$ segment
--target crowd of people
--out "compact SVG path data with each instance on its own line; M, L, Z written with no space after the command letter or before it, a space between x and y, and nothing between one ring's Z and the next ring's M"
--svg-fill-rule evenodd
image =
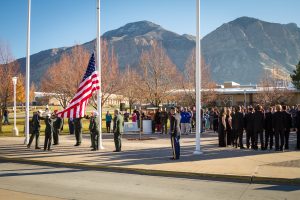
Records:
M205 112L203 116L203 126L211 129L218 133L219 145L221 147L232 146L240 149L249 148L256 150L260 148L262 150L273 149L274 146L276 151L280 151L289 150L290 136L291 130L297 131L297 140L296 149L300 151L300 106L296 107L296 106L289 107L285 105L281 105L271 106L265 109L260 105L254 106L256 107L248 106L247 108L239 106L228 108L213 108ZM244 131L246 135L245 147L243 141Z
M272 150L274 146L275 151L282 151L290 149L290 133L292 129L297 133L296 149L300 151L300 106L296 106L289 107L285 105L281 105L271 106L265 109L262 106L258 105L254 107L250 106L246 107L240 106L219 108L212 108L201 111L201 132L209 129L218 133L218 143L220 147L232 146L236 148L244 149L246 148L256 150L260 149L263 150ZM140 110L134 110L131 115L126 109L123 113L116 109L113 116L108 110L105 117L107 133L114 132L115 151L118 152L122 149L121 137L123 130L124 122L131 120L141 126L141 120L148 119L152 120L153 133L170 134L173 153L172 159L179 159L180 155L180 136L190 134L195 126L196 117L195 108L184 107L171 107L170 109L164 108L158 108L152 115ZM54 145L59 145L59 136L63 126L63 119L57 116L57 111L52 112L40 110L35 112L32 119L30 128L31 136L27 146L29 149L35 137L36 141L35 148L40 149L39 143L40 127L41 120L44 120L46 125L45 132L44 150L51 150L52 140ZM91 147L93 151L98 150L99 128L99 113L93 111L90 116L86 115L84 118L68 119L70 134L75 134L76 144L73 146L80 146L82 141L82 119L89 119L89 129L91 137Z

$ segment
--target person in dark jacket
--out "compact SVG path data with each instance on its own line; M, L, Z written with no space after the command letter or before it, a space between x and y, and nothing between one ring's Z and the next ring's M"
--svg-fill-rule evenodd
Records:
M73 146L79 146L81 145L82 137L82 118L75 118L74 121L75 132L76 144Z
M74 121L73 118L69 118L68 120L69 130L70 135L74 135L75 133Z
M295 121L296 126L297 140L296 146L296 150L300 150L300 105L298 105L298 110L296 114L296 123Z
M161 123L162 127L161 130L161 134L168 134L168 130L167 126L168 120L168 113L165 107L161 112L160 115L161 115L160 120L161 118Z
M226 127L227 129L226 124L226 117L225 108L222 108L219 116L219 122L218 131L219 147L225 147L227 146L227 142Z
M291 114L287 112L287 107L288 106L284 105L282 106L282 110L284 118L284 123L283 121L284 127L284 140L285 142L284 149L287 150L289 149L289 140L290 130L292 126L292 118Z
M264 125L264 113L262 111L262 106L258 105L257 104L256 110L254 114L254 121L253 128L254 126L253 139L253 145L255 150L259 149L258 148L258 137L260 138L261 150L265 150L264 145L264 137L263 133Z
M213 118L214 116L213 121L213 127L214 133L217 132L218 132L219 120L219 112L217 108L214 109L214 113Z
M245 116L244 121L244 123L246 131L246 145L249 150L250 146L250 140L251 142L251 146L254 150L253 142L252 144L253 140L252 137L253 139L254 125L254 117L253 108L251 107L248 108L248 112Z
M59 136L61 132L63 125L63 119L59 117L58 118L56 114L57 110L56 113L54 110L54 112L56 116L56 118L54 122L53 123L53 145L59 145Z
M45 126L46 124L45 131L45 136L44 147L44 151L49 150L47 151L51 151L51 145L53 134L53 119L51 118L51 114L49 113L45 119Z
M40 116L41 112L40 110L36 112L35 112L32 119L32 133L30 137L29 144L28 142L27 148L31 148L30 147L34 139L34 137L36 138L35 149L40 149L39 144L40 128L41 127L40 124L41 117Z
M170 130L172 149L173 155L174 156L169 159L176 160L180 158L180 137L181 133L180 126L180 119L181 117L179 113L178 113L176 108L172 107L170 111Z
M282 108L281 105L277 105L276 107L276 111L272 116L272 125L275 136L275 151L283 151L284 141L284 125L283 121L284 119L284 115L282 111L281 113Z
M231 109L229 108L227 108L226 115L226 129L227 141L227 145L231 145L232 143L232 122Z
M269 146L270 151L273 147L273 140L274 134L272 124L272 122L273 108L271 107L270 106L265 114L264 128L265 130L265 144L264 146L266 150L268 147Z
M162 109L160 109L156 111L154 117L155 128L153 129L155 129L154 131L155 133L155 130L160 133L161 131L161 114L160 110Z
M243 136L244 120L244 116L242 112L241 111L241 107L237 105L236 110L233 120L233 126L235 130L235 135L234 142L236 149L239 145L240 149L244 149L243 142Z

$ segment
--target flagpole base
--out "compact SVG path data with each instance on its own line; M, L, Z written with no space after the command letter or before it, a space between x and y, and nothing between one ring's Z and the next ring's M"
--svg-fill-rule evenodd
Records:
M99 147L99 150L101 150L105 149L101 144Z
M203 152L199 150L196 150L192 153L195 155L202 155L203 153Z

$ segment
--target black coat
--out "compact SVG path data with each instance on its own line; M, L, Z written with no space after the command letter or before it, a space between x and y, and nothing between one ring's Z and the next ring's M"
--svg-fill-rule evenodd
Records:
M250 112L246 114L244 120L244 125L246 130L253 130L254 128L254 113Z
M296 116L296 127L299 131L300 129L300 111L297 111Z
M264 126L264 113L261 111L256 111L254 114L254 125L253 123L254 127L253 125L254 129L254 132L263 132Z
M285 111L281 112L283 113L284 119L283 125L284 123L284 128L289 130L291 128L292 124L292 118L291 114Z
M283 112L280 112L279 111L275 112L272 116L272 126L275 132L282 131L284 130L284 116Z
M55 129L60 129L58 130L62 129L63 123L63 119L59 117L57 117L53 125Z
M236 112L232 117L232 126L234 130L237 130L242 131L244 127L244 116L242 112Z
M180 136L180 120L178 118L177 119L175 115L176 114L170 116L170 131L172 136Z
M49 118L51 117L46 117L45 120L45 126L46 124L45 130L45 134L48 135L52 135L53 131L53 119Z
M265 114L264 129L270 131L273 129L272 122L272 113L270 112L269 112L265 113Z

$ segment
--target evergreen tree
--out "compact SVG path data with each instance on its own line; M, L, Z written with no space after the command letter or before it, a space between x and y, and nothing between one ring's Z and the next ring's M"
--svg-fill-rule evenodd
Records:
M300 89L300 60L299 62L296 66L296 68L297 69L293 70L293 74L290 75L290 76L292 80L292 84L298 89Z

